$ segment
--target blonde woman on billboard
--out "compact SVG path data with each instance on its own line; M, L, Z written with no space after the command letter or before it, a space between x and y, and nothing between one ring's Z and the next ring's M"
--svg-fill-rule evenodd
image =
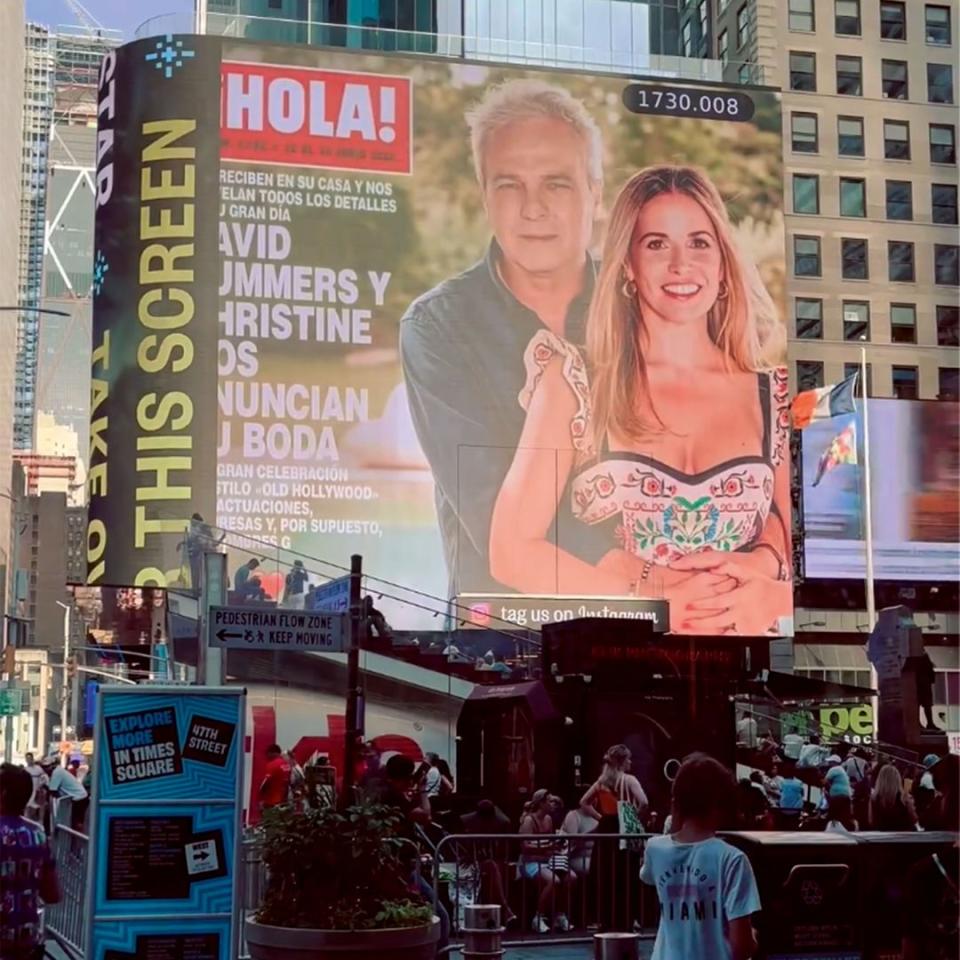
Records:
M529 411L520 445L496 503L491 532L491 572L498 580L522 592L663 597L670 601L671 631L688 633L760 635L777 632L793 610L790 578L788 413L783 328L755 267L737 249L726 211L717 189L698 169L661 165L637 173L623 186L613 206L585 336L588 365L574 347L545 331L532 340L527 352L528 380L519 400ZM559 532L560 548L547 540L568 482L580 530ZM603 547L595 565L578 558L591 553L582 545L596 536ZM577 557L561 546L575 544Z

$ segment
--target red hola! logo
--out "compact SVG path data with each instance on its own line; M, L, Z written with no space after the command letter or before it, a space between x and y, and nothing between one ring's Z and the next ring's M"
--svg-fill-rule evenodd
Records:
M221 68L221 155L223 159L375 173L411 174L412 168L411 145L411 79L404 77L225 61Z

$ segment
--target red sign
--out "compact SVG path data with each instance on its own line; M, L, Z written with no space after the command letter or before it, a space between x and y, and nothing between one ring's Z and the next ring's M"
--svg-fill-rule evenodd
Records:
M411 141L411 80L406 77L226 61L221 67L221 155L223 159L378 173L410 174L412 170Z

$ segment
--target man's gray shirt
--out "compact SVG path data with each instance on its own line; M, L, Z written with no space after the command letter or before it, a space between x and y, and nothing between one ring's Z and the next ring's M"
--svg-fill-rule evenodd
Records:
M421 445L431 465L435 483L436 504L452 593L500 591L504 589L489 574L489 529L494 504L519 442L526 415L517 398L525 382L524 352L531 338L545 326L534 312L520 303L499 277L496 263L501 253L493 241L485 258L464 272L439 284L412 303L401 321L400 349L410 410ZM569 307L564 334L571 343L582 344L587 311L595 280L592 262L585 272L584 288ZM561 508L557 523L570 514Z

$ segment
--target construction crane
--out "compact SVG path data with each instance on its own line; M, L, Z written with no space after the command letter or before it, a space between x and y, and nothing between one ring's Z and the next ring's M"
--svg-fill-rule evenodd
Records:
M63 0L70 9L79 24L84 27L88 35L91 39L102 38L105 27L77 0Z

